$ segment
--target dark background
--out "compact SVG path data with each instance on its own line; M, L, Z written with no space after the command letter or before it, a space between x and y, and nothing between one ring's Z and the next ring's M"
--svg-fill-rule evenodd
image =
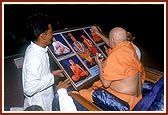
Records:
M61 4L57 5L53 4L48 5L40 4L19 4L21 5L12 4L14 5L6 4L4 6L4 29L5 33L4 42L4 55L7 56L13 55L25 51L25 48L28 42L30 37L26 27L26 18L31 15L35 13L42 12L47 13L52 22L53 26L53 30L60 30L65 28L69 28L81 26L89 26L95 24L99 25L103 31L108 37L108 33L114 26L120 26L126 28L135 34L136 38L134 42L141 50L142 54L142 63L146 66L164 71L164 4L98 4ZM11 39L11 32L15 37Z

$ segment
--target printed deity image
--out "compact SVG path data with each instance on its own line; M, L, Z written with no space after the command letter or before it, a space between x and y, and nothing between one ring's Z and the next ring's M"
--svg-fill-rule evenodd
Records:
M58 59L59 56L62 56L71 52L70 48L68 46L65 41L64 41L60 35L54 35L53 38L52 47L52 51L53 49L54 53Z
M52 44L54 48L54 52L56 55L60 55L65 54L69 52L70 52L70 48L69 48L61 43L62 42L58 41L53 37L53 43Z
M103 42L103 40L93 31L89 28L87 29L85 29L87 33L91 36L95 43Z
M68 33L68 36L71 40L72 44L71 44L73 48L81 58L87 60L87 63L88 61L90 65L96 64L95 63L93 59L92 60L92 55L88 48L84 45L84 41L83 43L82 41L80 38L81 41L77 40L77 38L73 37L75 36L71 34L73 33Z
M70 78L71 82L75 89L79 89L86 85L89 82L97 78L99 74L99 70L97 65L95 61L95 56L97 53L101 54L104 59L103 64L105 59L107 55L107 54L104 47L103 48L101 47L106 45L105 44L100 38L94 38L94 36L92 32L91 31L91 27L84 27L82 28L68 29L57 32L53 32L53 40L51 44L48 47L49 56L54 60L55 64L65 71L63 72L65 76Z
M74 82L77 82L84 79L90 75L90 74L87 70L79 60L76 56L74 56L69 58L68 58L61 61L60 62L63 67Z

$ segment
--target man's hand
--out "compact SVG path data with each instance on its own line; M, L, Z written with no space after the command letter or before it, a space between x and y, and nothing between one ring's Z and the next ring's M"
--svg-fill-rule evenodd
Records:
M92 26L91 28L91 32L92 31L98 35L96 36L102 37L103 36L97 28L96 26Z
M64 77L63 72L62 74L63 70L61 70L63 69L59 70L52 71L52 73L54 76L63 77Z
M59 82L55 89L57 90L63 88L65 88L67 91L67 89L71 84L70 85L71 82L69 78L65 79L67 80L61 81Z
M95 61L98 65L102 65L102 62L104 58L99 59L98 53L96 53L95 57Z

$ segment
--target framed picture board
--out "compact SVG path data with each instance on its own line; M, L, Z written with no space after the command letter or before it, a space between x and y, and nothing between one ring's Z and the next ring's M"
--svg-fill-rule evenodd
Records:
M102 39L98 37L93 33L91 31L91 26L87 26L89 27L82 27L70 29L68 29L60 31L54 31L53 34L53 41L48 47L48 51L50 55L54 60L57 67L58 66L65 71L63 72L66 77L70 78L72 84L75 89L78 90L82 88L83 86L87 85L87 83L96 78L99 77L99 70L98 66L95 61L94 56L95 58L96 53L100 53L103 55L104 59L102 63L104 63L105 58L106 60L107 54L105 48L106 45Z

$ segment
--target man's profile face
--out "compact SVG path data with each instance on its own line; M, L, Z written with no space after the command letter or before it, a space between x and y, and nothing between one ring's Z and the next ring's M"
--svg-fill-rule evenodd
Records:
M44 32L46 39L46 45L50 44L53 40L53 38L52 27L50 23L48 26L48 30Z

